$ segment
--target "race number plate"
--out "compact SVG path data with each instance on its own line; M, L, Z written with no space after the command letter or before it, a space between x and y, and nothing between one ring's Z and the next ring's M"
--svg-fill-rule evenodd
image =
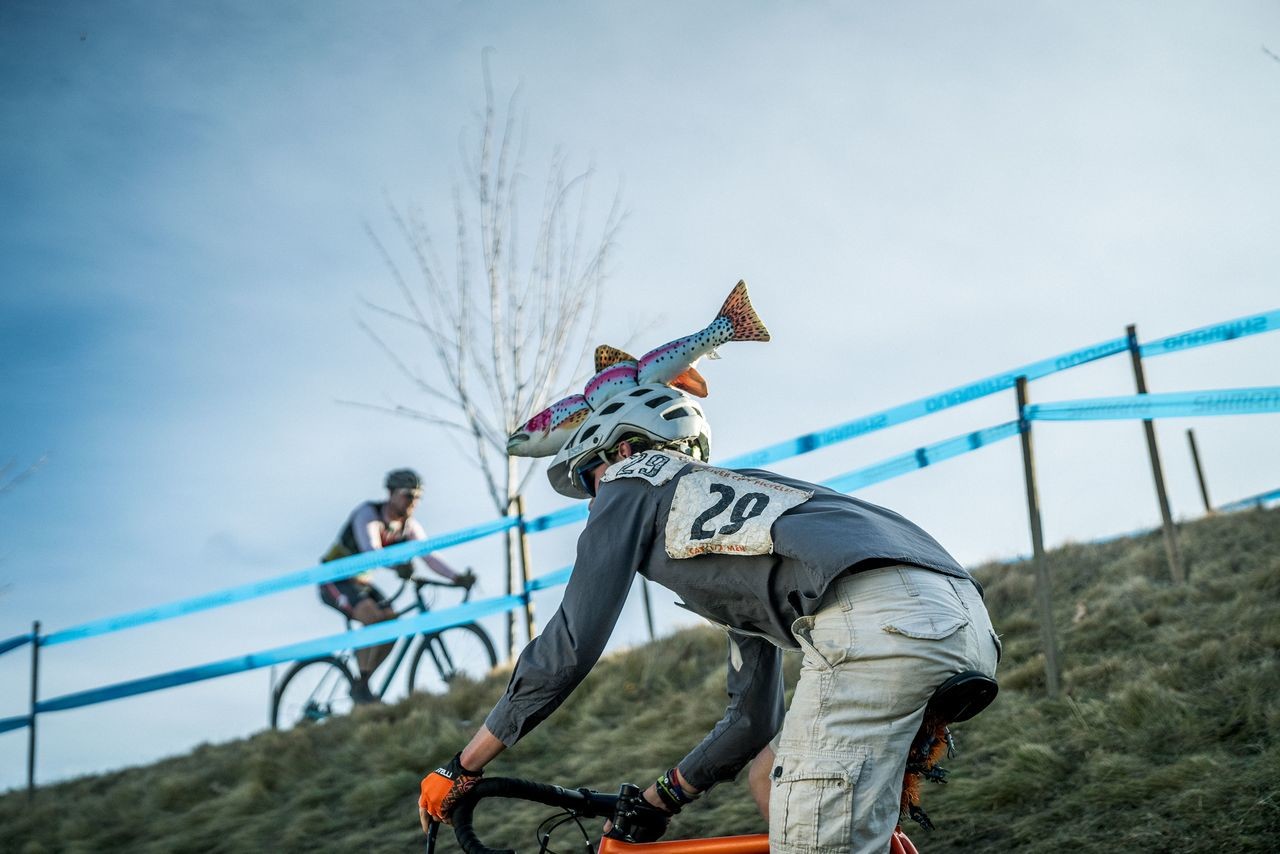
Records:
M666 551L671 558L680 559L708 553L752 555L773 553L772 525L784 512L807 501L813 493L707 466L690 472L677 484L666 526Z
M621 478L637 478L645 480L655 486L661 486L669 481L688 463L694 461L692 457L672 451L659 451L649 450L620 461L607 468L601 482L608 482Z

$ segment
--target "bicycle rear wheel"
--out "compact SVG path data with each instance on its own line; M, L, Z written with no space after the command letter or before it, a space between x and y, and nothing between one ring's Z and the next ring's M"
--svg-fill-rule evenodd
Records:
M271 712L271 724L274 729L286 730L301 725L322 722L332 716L349 713L354 705L351 695L353 678L344 663L336 658L327 656L298 662L291 667L274 691Z
M448 628L436 633L424 635L414 654L408 676L409 691L422 691L430 693L443 693L459 677L479 681L497 665L496 651L490 638L478 624L472 623Z

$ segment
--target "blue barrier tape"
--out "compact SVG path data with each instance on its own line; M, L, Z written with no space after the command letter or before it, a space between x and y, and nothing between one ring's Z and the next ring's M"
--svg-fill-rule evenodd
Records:
M0 642L0 654L3 654L23 646L32 641L34 636L30 633L16 636Z
M310 569L165 605L87 623L51 634L42 642L54 645L226 605L309 584L317 584L354 575L366 570L394 563L515 527L516 519L507 517L488 523L440 536L421 543L408 543L327 563ZM1009 389L1020 375L1031 380L1127 351L1127 338L1116 338L1036 362L819 431L718 462L725 467L755 467L805 453ZM1280 329L1280 309L1169 336L1139 347L1143 355L1157 355ZM528 520L525 529L531 533L571 524L587 518L587 505L581 503Z
M585 501L526 521L526 530L529 534L567 525L579 521L585 520L588 515L589 506Z
M255 598L308 584L318 584L355 575L376 567L398 564L440 549L477 539L515 527L517 523L516 517L504 517L497 520L420 541L402 543L320 564L309 569L192 598L94 621L50 634L42 639L42 645L53 645L121 630Z
M41 713L71 709L164 689L277 664L315 657L342 650L361 648L386 642L402 636L444 629L517 607L523 603L523 596L510 595L459 606L437 612L375 624L352 631L198 666L114 684L40 701L36 705L36 711Z
M567 583L571 574L573 567L569 566L540 576L531 580L527 586L527 590L531 592L561 585Z
M860 488L884 481L969 452L1017 435L1021 432L1018 421L1011 421L925 446L866 467L823 481L822 485L843 493L848 493Z
M1236 319L1172 335L1141 345L1139 351L1143 357L1151 357L1217 343L1280 329L1280 309L1268 312Z
M805 435L716 463L725 467L738 468L760 467L779 460L806 453L862 435L912 420L993 394L1013 388L1019 376L1026 376L1028 381L1127 351L1127 338L1112 339L1046 359L906 403L817 432Z
M20 716L0 719L0 733L2 733L21 728L29 727L30 723L30 715Z
M1254 507L1265 507L1269 502L1280 500L1280 488L1275 490L1235 501L1221 506L1217 509L1222 512L1229 512Z
M441 629L512 609L525 602L526 595L512 595L400 620L200 666L74 693L37 703L37 713L76 708L286 662L383 643L402 636ZM1013 421L943 440L825 481L823 485L842 492L850 492L978 449L1020 434L1024 422ZM527 586L526 593L567 583L573 568L566 567L531 580ZM1226 397L1210 398L1211 408L1240 405L1239 392L1228 392ZM27 725L27 716L0 720L0 733ZM1280 489L1227 506L1222 509L1280 497ZM1150 404L1150 398L1218 395L1222 392L1135 396ZM1256 399L1246 396L1246 404ZM1099 402L1114 403L1115 398ZM1279 389L1261 389L1279 393Z
M1054 421L1069 421L1155 418L1255 414L1280 412L1280 387L1259 387L1253 388L1151 394L1027 405L1024 415L1029 420Z

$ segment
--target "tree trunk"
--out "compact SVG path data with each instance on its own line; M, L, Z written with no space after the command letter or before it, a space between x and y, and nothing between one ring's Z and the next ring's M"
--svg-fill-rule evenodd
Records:
M518 563L518 550L520 546L518 529L508 529L507 534L506 567L506 592L509 597L518 589L523 593L523 585L517 583ZM507 457L505 488L507 503L504 515L510 517L517 513L514 491L518 476L518 461L513 457ZM516 621L516 608L505 611L507 650L507 661L514 661L516 653L515 625Z

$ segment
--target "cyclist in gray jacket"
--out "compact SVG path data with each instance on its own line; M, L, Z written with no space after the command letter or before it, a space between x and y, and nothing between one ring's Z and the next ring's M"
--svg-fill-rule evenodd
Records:
M469 744L450 762L423 780L420 817L444 819L456 798L478 779L483 767L549 716L585 677L601 655L637 573L674 591L689 609L728 630L727 713L705 738L643 794L656 811L674 813L715 783L732 778L756 758L750 777L753 791L769 818L771 852L886 851L896 823L908 750L934 689L955 673L971 669L994 676L999 647L976 582L929 534L897 513L828 489L763 470L725 470L708 465L711 432L697 401L663 384L646 384L591 412L548 469L552 485L563 494L594 499L561 608L521 654L505 693ZM781 651L802 651L805 663L789 710L784 711Z

